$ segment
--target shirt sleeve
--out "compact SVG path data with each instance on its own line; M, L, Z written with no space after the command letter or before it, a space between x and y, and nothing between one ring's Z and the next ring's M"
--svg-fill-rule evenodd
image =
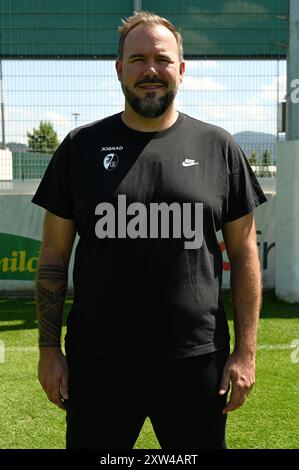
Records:
M235 220L253 211L257 207L267 201L267 199L244 153L238 143L231 137L229 137L227 145L228 179L229 183L227 207L227 211L225 219L225 223Z
M31 201L31 202L44 208L54 214L63 218L70 219L74 219L73 200L71 186L70 159L70 138L68 134L53 155L50 161L43 177L36 192Z

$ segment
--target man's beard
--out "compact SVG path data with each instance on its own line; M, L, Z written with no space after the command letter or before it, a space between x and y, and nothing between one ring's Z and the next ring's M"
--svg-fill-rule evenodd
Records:
M134 111L141 116L147 118L155 118L161 116L168 108L174 100L177 90L172 90L168 91L165 95L161 97L156 97L156 92L148 92L144 98L140 98L137 96L122 83L121 82L122 89L125 96L128 102Z

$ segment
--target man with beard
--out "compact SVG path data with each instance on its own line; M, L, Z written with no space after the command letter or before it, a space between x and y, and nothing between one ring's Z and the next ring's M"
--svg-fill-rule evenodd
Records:
M161 447L168 449L210 449L225 448L226 415L243 404L253 385L255 377L256 334L261 300L261 279L252 209L265 201L265 197L244 155L229 133L222 129L192 118L176 110L174 100L185 71L181 36L168 20L147 12L137 12L120 26L119 54L116 63L116 70L125 98L125 111L71 131L53 156L33 201L46 209L44 232L36 283L36 294L40 345L39 380L50 401L66 411L68 448L128 449L133 447L146 417L150 418ZM184 247L184 236L169 224L175 210L190 208L190 223L195 220L191 209L198 203L203 207L202 243L194 249ZM235 341L230 355L228 325L220 294L222 274L222 259L216 233L222 230L231 267L231 280L234 311ZM74 286L74 302L67 321L66 358L61 351L60 338L69 260L76 232L80 238L76 250L73 276ZM152 223L146 209L153 206L164 212L159 227L150 227L156 235L149 237L138 231L141 224ZM100 202L115 208L119 196L125 196L130 206L126 214L98 210ZM121 219L131 215L126 232ZM161 227L168 230L161 235Z

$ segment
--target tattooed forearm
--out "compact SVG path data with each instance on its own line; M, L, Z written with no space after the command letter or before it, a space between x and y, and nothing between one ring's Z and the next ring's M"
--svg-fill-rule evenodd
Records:
M37 312L39 332L39 346L60 346L61 329L62 323L63 308L65 296L67 288L68 272L67 267L56 265L44 265L39 266L36 279L36 290Z

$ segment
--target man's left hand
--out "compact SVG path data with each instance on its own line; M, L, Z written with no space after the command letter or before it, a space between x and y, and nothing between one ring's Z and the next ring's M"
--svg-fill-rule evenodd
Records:
M230 397L228 402L223 410L223 413L227 413L236 409L243 405L255 382L255 359L251 356L247 356L234 351L229 357L225 365L219 390L219 394L223 395L229 390L230 381L232 386Z

